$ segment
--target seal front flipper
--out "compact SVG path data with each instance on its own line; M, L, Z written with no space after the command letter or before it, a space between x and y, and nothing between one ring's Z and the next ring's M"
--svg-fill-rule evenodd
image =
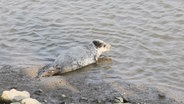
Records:
M98 58L98 62L96 63L101 64L105 62L112 62L112 58L108 56L102 55Z

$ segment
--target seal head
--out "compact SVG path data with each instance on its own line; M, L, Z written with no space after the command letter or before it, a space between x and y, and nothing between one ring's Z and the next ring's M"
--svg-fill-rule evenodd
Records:
M97 60L98 60L99 57L102 53L107 52L111 50L111 45L101 40L97 39L91 42L94 44L94 45L97 51L96 61Z

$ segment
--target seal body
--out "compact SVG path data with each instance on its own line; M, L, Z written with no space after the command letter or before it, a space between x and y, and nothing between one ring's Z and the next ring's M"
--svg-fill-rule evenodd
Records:
M97 51L93 45L91 43L90 45L86 45L82 46L73 47L67 50L62 52L60 56L54 61L53 66L55 68L60 69L60 73L64 73L67 72L72 71L85 66L96 62L97 56Z
M40 70L37 77L47 76L51 76L56 74L60 74L68 72L81 68L90 64L96 63L99 57L102 53L110 50L111 49L111 45L106 43L101 40L95 40L87 44L80 46L72 47L67 50L63 50L60 54L51 65L47 65L47 66Z

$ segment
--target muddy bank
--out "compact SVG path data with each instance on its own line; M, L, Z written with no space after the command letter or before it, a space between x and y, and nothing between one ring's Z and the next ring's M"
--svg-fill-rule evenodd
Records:
M95 72L85 71L78 71L65 74L65 75L49 77L47 78L43 78L40 80L33 79L35 75L36 77L37 69L41 66L29 67L15 67L7 65L6 66L2 66L0 69L0 87L0 93L1 93L5 90L12 89L10 88L15 88L19 90L25 90L29 92L30 92L32 98L34 98L41 102L43 102L47 104L72 104L70 103L79 104L110 104L114 102L115 97L122 97L125 102L129 102L133 104L182 104L183 102L175 100L166 94L164 92L154 88L147 87L144 85L137 85L120 80L109 81L107 82L105 77L103 78L96 78L94 74L98 74L98 70L94 71Z

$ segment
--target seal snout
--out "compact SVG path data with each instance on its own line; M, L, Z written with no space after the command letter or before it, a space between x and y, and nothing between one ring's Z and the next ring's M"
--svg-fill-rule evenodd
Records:
M110 51L112 47L112 45L108 44L107 49L107 51Z

